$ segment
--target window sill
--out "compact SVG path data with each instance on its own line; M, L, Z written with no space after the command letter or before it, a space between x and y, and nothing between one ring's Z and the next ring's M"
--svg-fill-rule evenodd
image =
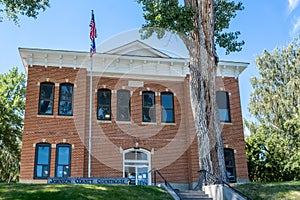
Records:
M117 124L132 124L132 121L116 121Z
M55 118L54 115L39 115L38 113L37 117L50 118Z
M112 121L110 120L97 120L97 123L112 123Z
M175 126L177 124L175 123L170 123L162 122L161 125L170 125Z
M232 122L221 122L221 125L232 125Z
M142 125L157 125L157 122L141 122Z
M70 119L74 119L74 118L73 114L72 116L56 115L37 115L37 117L46 118L61 118Z

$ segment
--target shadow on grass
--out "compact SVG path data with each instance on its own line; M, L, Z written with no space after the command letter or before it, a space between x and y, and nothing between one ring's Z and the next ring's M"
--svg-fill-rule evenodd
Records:
M151 186L141 186L119 185L57 185L35 184L0 184L0 200L13 199L31 200L40 199L50 200L63 199L81 199L100 200L104 199L119 200L135 200L137 199L142 200L146 200L172 199L167 192L159 188Z
M294 181L290 182L286 182L266 183L250 183L233 186L236 188L240 190L244 193L248 195L254 199L252 200L276 200L280 199L289 200L299 200L300 198L300 182Z

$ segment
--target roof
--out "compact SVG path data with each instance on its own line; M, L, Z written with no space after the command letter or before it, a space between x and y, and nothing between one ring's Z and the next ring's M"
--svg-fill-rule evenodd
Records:
M184 58L172 57L138 40L136 40L103 53L96 53L93 57L93 73L97 75L97 73L103 76L117 77L125 75L136 78L137 76L150 79L164 79L173 80L184 79L189 72L189 58ZM24 66L27 72L28 67L36 65L48 67L49 66L79 68L86 68L88 72L90 69L90 59L89 52L46 49L26 48L19 48L20 55ZM217 74L224 77L236 77L250 64L245 62L225 61L220 61L218 65Z
M153 57L166 58L171 58L170 56L144 43L139 40L135 40L119 47L113 49L106 52L104 53L120 55L135 56Z

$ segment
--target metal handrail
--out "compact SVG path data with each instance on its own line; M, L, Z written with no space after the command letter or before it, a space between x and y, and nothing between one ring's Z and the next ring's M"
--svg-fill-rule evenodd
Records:
M157 174L163 179L165 186L172 190L179 198L181 200L182 200L182 199L179 193L177 193L179 192L175 190L167 180L156 168L154 168L148 172L151 173L153 170L154 174L154 184L156 187L157 183Z
M199 173L199 178L197 186L193 189L196 190L201 190L203 185L207 185L222 184L224 187L224 185L228 187L234 191L248 200L252 200L252 198L248 196L239 190L236 189L231 186L226 182L222 180L222 179L211 173L205 170L200 170Z

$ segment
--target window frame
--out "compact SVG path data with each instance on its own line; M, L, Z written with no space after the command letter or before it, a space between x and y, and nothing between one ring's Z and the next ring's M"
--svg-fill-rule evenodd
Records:
M217 91L216 94L216 101L219 114L219 116L220 122L229 123L233 122L231 120L230 104L229 93L230 92L222 91ZM220 110L225 110L226 112L226 114L224 118L221 118L221 114ZM225 95L221 97L226 97L221 99L219 97L218 99L218 94L223 94ZM222 106L220 106L218 102L222 101L221 102L225 101L225 103L221 103L224 105ZM228 117L228 118L226 117L227 115ZM223 108L220 108L221 107Z
M131 121L131 95L129 90L118 90L117 93L117 121ZM119 95L122 95L122 93L126 95L128 95L128 106L127 104L125 105L121 105ZM122 114L121 111L121 110L125 109L127 110L125 112L129 111L128 112L128 118L126 118L122 119L120 115Z
M71 164L72 150L72 146L70 144L64 143L60 143L62 144L57 144L56 147L56 153L55 170L55 177L62 178L70 177L71 175ZM58 162L59 160L59 148L61 148L62 147L68 147L69 149L69 154L68 165L59 164ZM66 175L68 176L63 176L59 177L58 174L58 170L59 172L58 167L61 166L62 166L64 170L67 165L69 169L68 172L70 172Z
M39 143L35 145L35 153L34 170L34 179L48 179L46 178L50 177L50 172L51 156L51 144L47 143ZM48 153L49 157L48 158L48 164L38 164L39 147L47 147L49 148ZM39 165L43 166L42 167L42 176L37 176L37 170L38 172L37 167ZM43 176L44 166L48 166L48 174L47 176Z
M171 92L161 92L161 119L162 123L175 123L174 106L174 94ZM172 103L172 107L171 108L167 108L163 107L163 97L164 95L169 96L171 96L172 100L171 105ZM162 120L164 119L164 110L168 111L166 110L172 111L172 119L171 121L165 120L167 121Z
M97 120L106 121L110 121L111 119L111 113L112 115L111 108L111 98L112 94L111 90L107 89L98 89L97 94ZM105 92L109 92L109 105L101 104L99 103L100 101L99 102L100 98L99 99L100 95L100 92L103 92L101 91ZM109 111L109 118L105 118L105 116L103 119L99 118L99 111L100 107L108 107Z
M235 156L234 149L228 148L224 148L224 157L226 173L226 176L229 182L234 183L235 183L237 179L236 174ZM229 164L226 163L226 157L227 157L226 155L227 153L229 157L230 155L230 160L233 161ZM228 170L226 169L232 169L229 171L232 171L232 178L228 177L228 173L227 175Z
M155 101L156 103L155 96L156 98L155 92L149 91L146 91L142 92L142 122L149 123L156 123L156 110ZM145 106L144 101L144 96L146 95L149 94L153 95L153 105L151 106ZM150 117L150 111L151 107L153 110L151 111L154 111L153 118L153 120L150 118L150 121L148 121L144 120L144 115L145 115L144 113L146 112L145 109L149 109L148 112L148 116Z
M55 84L51 82L42 82L44 83L40 83L39 97L38 110L38 115L53 115L54 109L54 104L55 88ZM42 98L42 87L45 86L51 86L52 88L52 99L50 98L51 99L46 98ZM49 101L49 103L47 107L52 103L52 108L51 113L41 112L41 105L42 107L41 102L42 100L47 101Z
M74 84L70 83L62 83L64 84L60 84L59 97L58 111L58 115L63 116L73 116L73 107L74 91ZM62 93L62 87L64 86L70 86L72 87L72 91L71 100L70 99L68 100L62 100L62 96L61 91ZM71 114L61 114L60 111L60 103L62 102L71 102L72 107L71 108Z

